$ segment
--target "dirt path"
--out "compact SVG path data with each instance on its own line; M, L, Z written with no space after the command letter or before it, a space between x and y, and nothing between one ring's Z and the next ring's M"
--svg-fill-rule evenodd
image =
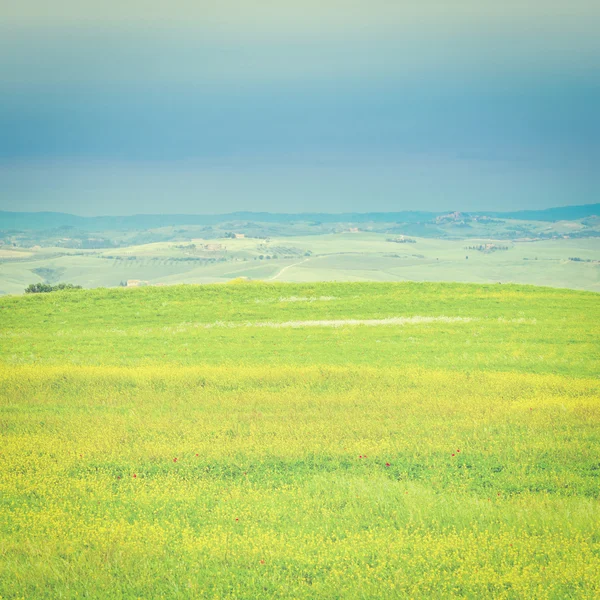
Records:
M265 322L249 323L245 325L249 327L291 328L314 327L340 327L350 325L380 326L383 325L398 325L442 322L451 323L460 322L467 323L477 319L471 318L440 316L436 317L424 316L416 316L412 317L395 317L380 319L350 319L328 320L310 320L298 321L276 322Z
M336 327L364 325L365 326L400 326L412 324L427 324L436 322L453 323L468 323L479 320L478 318L441 316L413 316L409 317L394 317L379 319L344 319L312 320L277 322L270 321L264 322L227 322L203 323L190 324L186 327L193 327L212 328L216 327L233 328L242 327L275 328ZM179 328L182 332L185 328Z
M291 264L284 267L277 273L268 279L269 280L274 280L282 275L286 270L304 263L308 261L310 257L309 258L305 258L305 259L296 263Z

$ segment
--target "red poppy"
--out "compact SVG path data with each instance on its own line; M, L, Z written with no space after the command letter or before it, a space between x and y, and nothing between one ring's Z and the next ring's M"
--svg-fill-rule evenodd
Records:
M387 467L389 467L392 465L388 462L387 461L385 466Z
M177 462L177 460L179 459L175 458L174 457L173 462Z
M265 564L265 561L261 559L260 562L260 564Z
M456 456L454 455L456 454L452 453L452 457Z
M138 476L135 474L133 474L133 478L136 478Z

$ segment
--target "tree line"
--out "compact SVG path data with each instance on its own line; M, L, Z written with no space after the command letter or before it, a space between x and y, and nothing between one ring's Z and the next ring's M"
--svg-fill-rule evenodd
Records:
M29 285L25 290L25 294L47 293L56 291L78 289L82 289L82 286L69 283L61 283L54 285L49 284L45 283L35 283Z

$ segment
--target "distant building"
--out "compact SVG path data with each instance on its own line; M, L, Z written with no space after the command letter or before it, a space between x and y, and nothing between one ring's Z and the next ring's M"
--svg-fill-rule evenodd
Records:
M245 238L245 234L241 233L235 233L235 239L243 239Z
M133 280L127 280L127 284L126 287L141 287L149 285L149 281L137 280L131 279Z
M451 213L443 215L436 217L435 222L439 224L447 222L464 223L465 219L464 215L460 211L456 211Z

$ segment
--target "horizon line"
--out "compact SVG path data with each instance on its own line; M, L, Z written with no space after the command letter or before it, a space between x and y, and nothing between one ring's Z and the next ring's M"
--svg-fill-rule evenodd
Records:
M19 214L26 215L64 215L77 217L83 219L120 218L143 217L215 217L245 214L260 215L292 216L321 215L331 216L358 215L391 215L407 213L416 213L436 215L450 214L455 212L467 215L506 214L533 212L542 212L560 209L573 209L596 206L600 206L600 201L575 205L564 205L535 209L501 210L471 210L467 211L451 209L436 211L408 209L393 211L376 211L320 212L309 211L303 212L279 212L263 211L241 210L224 213L136 213L121 215L108 214L84 215L60 211L20 211L0 210L0 214L13 215Z

